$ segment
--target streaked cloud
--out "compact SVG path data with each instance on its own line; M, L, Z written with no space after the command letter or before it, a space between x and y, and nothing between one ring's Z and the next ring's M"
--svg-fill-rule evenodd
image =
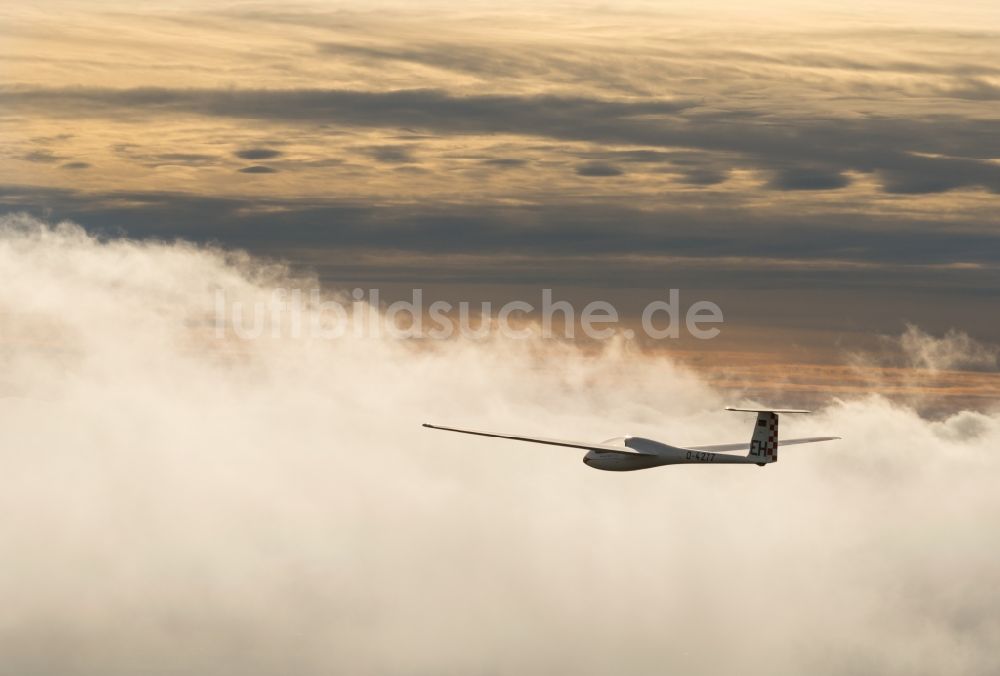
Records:
M254 165L245 167L238 170L240 173L253 174L262 174L277 173L278 170L272 167L264 165Z
M801 189L804 185L834 190L849 185L842 172L874 173L886 192L913 194L941 192L961 188L982 188L1000 194L1000 165L989 160L1000 155L993 121L955 118L786 119L780 122L739 116L735 111L728 120L701 114L694 102L666 100L631 101L545 95L540 96L456 95L436 90L400 90L388 92L337 90L199 90L70 88L66 89L6 89L0 95L7 106L37 115L50 111L72 111L73 117L115 117L120 114L150 116L186 114L225 118L265 120L279 124L328 123L367 128L413 129L452 134L504 134L613 145L698 149L707 153L727 153L732 167L779 171L779 178L769 184L776 189ZM828 169L815 169L815 162L823 162Z
M250 160L263 160L272 159L282 156L281 152L277 150L266 148L250 148L235 151L234 154L238 158Z
M610 164L593 162L577 166L575 171L579 176L598 177L609 177L620 176L624 174L622 170L615 166Z

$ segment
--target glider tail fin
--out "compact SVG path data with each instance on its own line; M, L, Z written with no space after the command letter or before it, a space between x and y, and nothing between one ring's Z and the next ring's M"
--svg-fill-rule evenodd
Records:
M773 462L777 462L778 440L778 413L810 413L806 410L796 409L755 409L727 407L727 410L732 411L752 412L757 413L757 417L752 435L748 457L757 460L757 464L762 465Z
M753 431L748 457L757 458L762 465L768 463L777 462L778 440L778 415L770 411L759 411Z

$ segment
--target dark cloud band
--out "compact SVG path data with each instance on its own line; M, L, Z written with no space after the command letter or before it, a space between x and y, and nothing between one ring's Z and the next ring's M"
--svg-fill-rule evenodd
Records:
M737 110L725 115L703 110L691 101L651 99L614 100L583 97L492 95L459 96L440 90L400 90L387 92L315 89L243 90L137 88L129 89L89 88L42 89L9 88L0 92L0 99L9 107L57 117L64 110L76 117L152 116L185 114L242 119L258 119L286 125L333 123L350 126L422 130L444 135L507 134L606 144L693 149L708 153L726 153L732 165L762 170L776 175L770 186L782 190L831 190L848 185L844 172L874 173L888 192L909 194L941 192L961 188L981 188L1000 194L1000 166L990 160L1000 155L1000 127L996 121L941 117L925 118L804 119L772 117L763 120Z

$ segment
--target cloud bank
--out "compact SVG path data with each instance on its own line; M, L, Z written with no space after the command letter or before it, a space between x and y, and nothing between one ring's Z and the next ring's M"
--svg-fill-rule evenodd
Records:
M48 88L0 87L0 98L12 109L36 115L68 115L77 119L190 115L289 124L322 123L364 128L414 129L433 134L462 135L510 134L551 140L658 148L691 148L707 153L731 153L735 165L776 174L768 186L780 190L835 190L850 185L843 172L876 173L885 192L905 194L937 193L962 188L977 188L1000 193L1000 167L991 161L996 154L995 122L940 115L916 119L881 117L834 120L790 119L761 121L756 111L736 109L720 116L715 110L700 110L696 101L677 98L653 98L629 101L579 96L489 94L459 95L437 89L403 89L388 91L321 89L197 89L76 87Z
M347 337L335 341L271 338L248 342L216 339L211 320L215 289L243 302L266 301L275 287L291 285L288 270L239 254L189 244L95 238L69 223L54 228L25 217L6 217L0 227L0 435L0 539L7 547L0 585L5 604L0 659L12 672L27 674L232 673L250 674L537 673L997 673L1000 591L997 552L1000 414L962 412L934 422L877 397L837 402L811 417L787 420L785 434L842 434L839 444L787 449L771 468L679 467L616 476L587 469L576 452L438 434L418 427L424 420L596 440L627 432L690 444L741 440L750 421L718 411L728 401L673 362L613 344L596 356L563 344L494 341L427 345Z

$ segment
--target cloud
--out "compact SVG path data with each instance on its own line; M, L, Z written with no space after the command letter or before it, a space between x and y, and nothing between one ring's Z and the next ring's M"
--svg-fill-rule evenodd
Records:
M980 101L995 101L1000 100L1000 86L999 86L981 78L967 78L957 84L939 91L939 93L950 97Z
M272 167L263 165L254 165L246 167L237 170L241 173L254 174L266 174L277 173L278 170Z
M169 163L174 163L198 165L209 163L219 160L217 156L203 153L161 153L148 156L149 159L156 163L164 164Z
M705 168L692 168L692 169L681 172L680 177L681 182L693 185L716 185L726 181L728 177L728 172Z
M513 158L489 158L481 160L481 164L499 168L516 168L524 166L529 162L525 159Z
M485 46L453 43L437 43L402 46L393 45L379 46L352 44L344 42L332 43L318 43L317 48L322 54L335 57L343 57L372 62L383 61L412 63L447 70L493 77L546 73L551 73L551 66L530 55L518 58L508 52L495 50Z
M939 333L958 325L980 340L1000 341L989 298L982 290L1000 284L995 233L982 224L961 221L944 230L939 222L862 214L828 215L741 210L716 197L693 211L694 197L680 205L651 212L595 199L586 204L556 201L546 204L379 204L352 198L223 197L161 191L84 192L0 185L0 208L78 221L95 235L153 240L185 239L247 249L260 256L281 258L316 271L326 283L349 285L447 285L456 293L502 299L513 285L573 289L602 287L631 299L633 313L672 287L692 291L720 303L732 320L805 330L802 340L813 341L825 331L837 336L855 326L879 333L897 333L901 316ZM770 299L765 310L758 309L761 297ZM270 184L272 175L252 179Z
M577 167L574 172L578 175L588 177L608 177L621 176L624 172L613 165L602 163L588 163Z
M250 148L235 151L234 154L238 158L250 160L263 160L276 158L282 156L281 152L273 149L265 148Z
M29 139L32 143L41 144L61 143L74 138L76 134L66 133L61 133L45 136L36 136Z
M865 213L787 213L782 210L747 210L716 197L692 210L690 204L662 206L656 210L633 209L617 200L593 200L587 203L555 201L529 206L485 204L479 202L397 206L370 201L328 198L226 197L162 191L83 192L0 184L0 203L11 209L50 211L60 218L71 218L95 230L115 226L135 237L170 238L180 236L257 249L291 246L388 249L399 251L497 254L528 249L537 253L647 255L789 259L802 262L850 262L885 265L880 283L900 279L912 265L907 285L949 288L951 277L968 279L967 289L982 289L995 282L998 262L997 232L974 219L956 221L955 227L943 230L938 220ZM768 277L801 285L810 271L801 267L790 277ZM858 284L873 270L853 269L851 283ZM928 277L927 265L936 266L933 279ZM788 274L775 267L770 275ZM587 274L599 273L590 263Z
M81 161L73 161L61 165L60 168L70 170L79 170L88 169L92 166L90 163Z
M22 155L20 159L30 162L41 163L52 163L57 162L64 158L47 150L35 150Z
M375 146L363 149L363 153L379 162L388 163L409 163L414 161L411 148L407 146L391 145L385 145L383 146Z
M996 371L1000 357L1000 348L978 342L965 333L951 329L942 338L936 338L910 323L897 341L910 366L934 370L949 369L962 369Z
M839 189L848 186L851 181L840 172L806 167L797 167L780 170L770 183L771 187L782 190L826 190Z
M459 95L438 89L375 91L316 89L248 89L84 88L34 89L6 87L0 94L8 106L54 117L71 110L74 117L113 117L123 114L149 116L187 114L238 119L258 119L288 125L328 122L372 128L410 129L452 135L503 133L606 144L696 149L728 156L729 168L740 166L780 172L775 186L818 185L827 190L848 185L845 178L836 176L849 171L875 174L889 192L922 193L974 187L1000 193L1000 166L990 160L1000 154L994 121L948 116L902 118L817 119L782 116L764 119L752 111L734 110L720 112L704 109L692 101L634 97L621 100L583 96L485 94ZM780 174L790 166L804 166L822 161L824 174L804 181Z
M837 433L848 438L835 446L783 450L779 464L766 468L675 467L619 476L590 470L573 451L451 436L419 428L424 420L596 440L625 431L690 444L744 440L751 419L719 410L726 400L672 361L612 345L595 355L561 344L494 340L423 345L349 335L334 341L271 337L250 341L214 334L215 289L246 309L306 280L289 279L287 270L233 252L190 245L93 238L70 224L51 229L21 216L0 226L0 267L9 274L0 291L4 330L0 352L0 493L6 515L0 533L8 549L0 579L5 608L3 663L17 673L127 674L143 663L154 673L232 671L250 675L468 671L488 665L499 673L663 673L836 674L848 672L984 674L997 672L999 582L993 533L1000 527L1000 502L994 484L1000 467L998 414L965 412L934 422L875 397L831 404L814 416L781 420L786 435Z
M461 132L478 131L509 131L523 127L526 134L556 133L563 122L593 120L582 128L584 135L606 127L607 123L638 115L670 115L692 107L692 102L654 99L627 102L578 96L454 95L442 90L418 89L381 92L357 90L316 89L252 90L138 88L128 89L92 88L32 89L8 87L0 92L7 104L37 108L51 114L58 113L53 104L72 106L74 116L106 116L121 108L154 115L169 111L214 116L292 121L338 121L365 126L388 126Z
M117 143L112 146L112 151L118 156L129 161L135 162L149 168L155 168L167 166L177 166L204 167L218 164L220 159L217 155L206 153L184 152L150 152L138 144L128 143Z
M942 406L941 392L973 402L980 401L988 408L995 405L997 394L993 388L1000 365L1000 346L974 339L966 331L950 328L936 336L908 322L901 334L881 335L876 349L852 352L848 357L854 373L847 376L846 380L858 379L873 391L891 392L896 400L937 416L949 411L948 406ZM970 412L961 429L979 428L979 418Z

